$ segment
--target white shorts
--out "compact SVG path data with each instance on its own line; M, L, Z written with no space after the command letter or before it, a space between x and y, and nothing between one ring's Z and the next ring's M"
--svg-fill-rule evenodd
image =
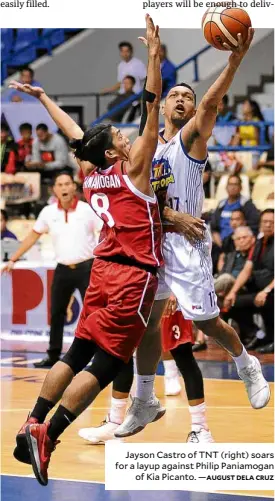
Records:
M198 243L195 247L190 244L184 236L174 233L165 233L163 241L163 254L165 262L165 266L159 270L159 283L157 293L155 299L158 300L168 298L172 292L177 299L179 305L185 319L196 320L207 320L219 316L219 309L217 305L217 299L214 288L214 282L212 274L212 263L211 252L212 244L211 235L207 229L206 237L204 241Z

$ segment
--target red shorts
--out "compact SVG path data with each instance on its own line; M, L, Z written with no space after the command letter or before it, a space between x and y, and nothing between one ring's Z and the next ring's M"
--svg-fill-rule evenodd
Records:
M191 320L186 320L183 316L181 311L176 311L173 315L169 316L163 316L161 321L161 325L162 347L163 352L169 351L184 343L190 342L194 345L194 339L193 335L192 322Z
M158 281L156 277L147 271L132 266L110 262L96 258L93 264L89 286L85 295L83 307L76 330L75 337L91 340L107 352L127 362L140 342L146 329L157 288Z

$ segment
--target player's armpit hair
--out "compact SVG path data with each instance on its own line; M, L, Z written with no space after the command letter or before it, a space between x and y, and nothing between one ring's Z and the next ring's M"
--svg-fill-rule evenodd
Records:
M192 132L188 138L186 144L186 148L188 152L191 148L194 142L200 135L198 131L196 130Z

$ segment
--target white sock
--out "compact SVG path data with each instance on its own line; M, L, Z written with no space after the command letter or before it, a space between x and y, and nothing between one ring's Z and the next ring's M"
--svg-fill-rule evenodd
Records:
M141 375L137 374L137 382L136 393L136 397L144 401L148 401L153 394L153 389L154 385L155 375Z
M119 425L123 422L125 415L127 405L128 401L128 398L121 399L117 399L112 397L111 402L111 407L109 415L110 421Z
M236 357L232 357L236 365L238 370L240 370L246 367L251 364L251 357L247 352L245 348L243 346L243 350L240 356Z
M204 401L203 403L193 406L189 406L189 410L191 417L191 430L194 431L198 432L199 430L203 428L208 431L210 431L209 430L206 419L206 405Z
M163 361L164 369L164 373L165 377L170 378L177 377L178 375L178 371L177 366L175 360L165 360Z

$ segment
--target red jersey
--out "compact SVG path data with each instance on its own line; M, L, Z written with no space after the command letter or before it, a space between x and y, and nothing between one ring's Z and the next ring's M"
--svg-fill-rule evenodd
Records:
M149 196L142 193L133 185L127 174L123 173L123 162L119 161L112 166L105 170L97 169L85 178L83 185L84 194L87 201L104 223L99 243L94 252L94 256L106 258L119 255L132 259L140 263L156 267L164 265L161 249L161 240L162 234L161 223L157 199L155 195Z

